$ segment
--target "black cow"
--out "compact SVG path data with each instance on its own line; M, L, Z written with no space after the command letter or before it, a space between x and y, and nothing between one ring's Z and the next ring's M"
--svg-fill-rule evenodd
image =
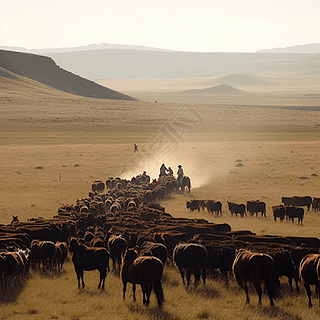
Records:
M237 214L240 214L242 218L245 214L246 216L246 206L243 204L238 204L231 202L227 201L229 210L231 213L231 215L235 214L237 217Z
M294 196L292 197L282 197L282 203L287 206L307 206L308 210L308 212L312 203L312 198L309 196Z
M186 205L187 209L191 209L189 210L194 211L196 210L200 211L200 200L198 200L192 199L194 200L186 201Z
M278 205L276 206L272 206L273 213L274 219L275 222L277 217L278 218L279 218L281 222L284 220L286 214L286 210L284 206L282 205Z
M217 214L222 214L222 203L220 201L208 200L206 202L206 206L208 213L211 213L211 215L214 211Z
M207 251L206 247L200 244L192 243L179 243L175 248L173 254L173 259L175 264L178 268L180 272L182 280L185 285L184 273L185 269L187 272L186 276L187 280L187 287L190 283L191 274L193 273L195 278L195 285L196 287L200 279L200 275L202 276L203 282L205 285L206 275Z
M261 217L265 216L266 218L266 204L265 202L261 202L258 200L253 201L253 200L251 201L247 201L246 205L247 211L252 217L254 214L255 213L257 217L259 212L260 214L261 212Z
M298 220L298 225L300 222L301 226L303 221L304 215L304 209L300 207L292 206L287 206L286 208L285 206L286 212L286 217L294 223L294 219L297 218Z

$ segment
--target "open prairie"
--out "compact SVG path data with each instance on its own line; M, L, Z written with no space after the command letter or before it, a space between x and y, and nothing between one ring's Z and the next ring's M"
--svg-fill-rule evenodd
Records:
M153 89L145 90L139 86L124 92L142 100L139 101L117 101L83 98L54 90L29 80L0 79L1 89L0 94L0 222L9 224L13 215L18 215L21 221L34 217L51 218L62 204L75 203L77 198L86 197L94 180L115 176L130 178L144 170L156 179L162 162L176 170L178 164L182 165L186 174L191 178L191 194L175 195L161 203L174 217L199 217L215 222L228 222L234 230L248 229L259 234L292 235L320 237L320 214L312 211L306 213L302 226L286 222L274 222L270 206L281 203L281 196L304 195L320 197L320 114L318 110L320 100L317 96L316 81L307 86L299 84L299 92L280 86L275 94L276 83L259 101L259 94L203 98L176 95L171 101L168 93L155 92L157 85L149 84ZM251 292L251 306L245 305L245 295L232 280L228 288L220 279L209 279L206 287L200 285L198 289L183 289L178 271L172 266L165 267L164 282L165 303L162 311L157 310L154 295L149 308L142 306L139 288L136 302L131 302L131 285L126 302L122 301L121 281L113 273L107 276L105 293L96 289L98 276L96 272L86 272L87 288L81 292L77 290L75 273L70 261L55 278L42 277L32 271L30 278L20 291L2 299L0 319L234 319L319 319L320 310L315 301L313 309L307 309L307 297L303 288L300 294L290 293L285 283L283 296L276 300L276 308L269 308L267 298L263 298L262 307L257 307L257 295ZM250 217L239 218L231 217L226 201L244 202L253 199L258 199L267 203L267 217L263 219ZM210 216L206 213L190 213L184 203L191 198L220 200L223 205L222 217ZM184 81L175 89L184 90L191 89ZM139 152L133 153L133 143L138 144ZM164 86L171 86L169 81Z

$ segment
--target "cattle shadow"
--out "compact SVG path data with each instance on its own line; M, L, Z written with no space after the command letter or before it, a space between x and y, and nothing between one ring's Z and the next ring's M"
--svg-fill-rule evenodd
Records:
M161 201L163 201L166 202L164 201L174 200L175 198L172 194L170 195L166 195L164 199Z
M260 316L261 316L272 319L272 318L281 319L300 320L304 319L300 316L287 312L283 310L278 307L274 306L275 307L263 306L258 307L260 306L252 308L258 312L256 313Z
M211 299L220 297L220 293L214 288L210 286L204 285L200 285L202 286L193 287L195 286L186 287L188 293L200 296L206 298Z
M44 271L43 270L35 269L34 269L31 271L34 272L40 275L41 278L59 278L66 275L67 273L67 271L63 270Z
M91 297L104 296L107 298L111 296L112 295L108 289L107 287L104 289L98 289L97 287L93 287L87 288L87 287L83 289L81 288L77 288L77 293L80 297L81 295Z
M161 281L163 285L165 284L166 286L173 287L177 287L181 285L180 281L179 281L175 279L173 279L169 277L164 274L162 275L162 279Z
M22 282L24 283L16 282L14 290L10 285L9 288L3 289L1 290L0 295L0 305L3 304L12 303L16 302L19 296L24 289L25 286L27 281Z
M164 310L157 307L148 307L139 305L134 303L129 303L131 304L127 305L128 309L131 313L148 316L150 319L165 320L180 320L180 318L167 312Z
M275 298L278 299L282 299L282 298L290 296L291 297L296 297L300 295L300 292L297 291L295 284L293 284L293 291L291 291L291 289L288 283L282 283L280 289L276 288L274 292Z

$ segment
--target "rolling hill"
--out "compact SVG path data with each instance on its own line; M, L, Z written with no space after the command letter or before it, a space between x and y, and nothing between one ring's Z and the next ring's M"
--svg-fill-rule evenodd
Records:
M195 89L187 90L180 92L183 94L205 95L213 95L218 94L216 95L223 94L231 95L236 94L246 94L247 92L243 90L241 90L225 84L220 84L222 85L207 88L203 89Z
M137 100L132 97L113 90L100 85L65 70L56 65L52 58L38 55L11 51L0 50L0 63L1 71L0 76L12 78L12 73L21 76L34 80L62 91L85 97L90 97L106 99L125 100ZM12 72L10 73L6 72L6 70Z
M210 80L208 80L201 82L201 84L206 85L212 85L227 84L231 85L252 86L262 86L271 84L271 80L268 80L264 78L255 75L249 74L231 74L227 75Z
M270 49L263 49L256 52L260 53L300 53L315 54L320 53L320 43L311 43L309 44L302 45L298 45L287 47L281 47Z
M173 51L173 50L150 47L138 45L113 44L105 43L100 44L92 44L84 46L74 47L47 48L37 49L30 49L22 47L0 46L0 49L11 51L15 51L29 53L39 54L43 54L47 55L50 53L74 52L81 51L111 49L136 50L157 51Z

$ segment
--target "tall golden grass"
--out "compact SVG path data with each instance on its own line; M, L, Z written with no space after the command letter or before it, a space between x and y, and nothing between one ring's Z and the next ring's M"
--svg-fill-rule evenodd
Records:
M119 276L111 271L107 276L106 287L104 291L97 288L99 274L95 271L85 272L84 276L86 284L86 289L78 289L76 277L71 260L65 264L61 274L43 275L37 272L31 271L29 277L18 292L9 294L10 298L2 298L0 308L0 319L99 319L183 319L187 320L200 319L271 319L303 319L307 320L320 319L320 309L314 299L314 308L308 309L307 305L307 297L303 288L300 294L291 293L286 279L282 279L282 288L280 296L275 300L275 307L270 307L268 298L264 294L261 307L257 305L258 299L254 290L250 286L250 295L251 301L250 305L245 304L245 294L231 277L228 286L218 275L209 275L206 286L201 283L196 289L192 283L189 288L183 286L179 273L176 267L169 264L165 266L163 278L163 286L165 297L165 301L162 311L157 306L155 295L152 292L150 307L145 307L142 303L142 295L140 287L137 287L137 300L133 302L131 284L128 285L126 301L122 299L122 284Z

